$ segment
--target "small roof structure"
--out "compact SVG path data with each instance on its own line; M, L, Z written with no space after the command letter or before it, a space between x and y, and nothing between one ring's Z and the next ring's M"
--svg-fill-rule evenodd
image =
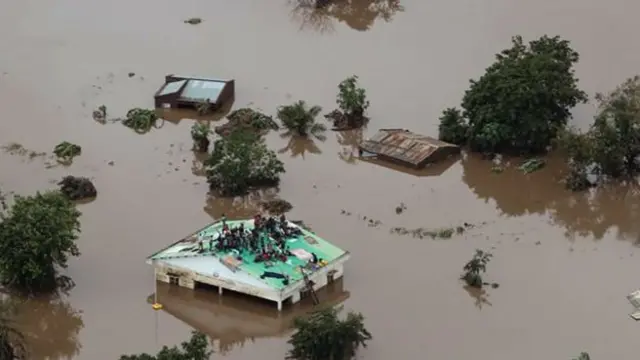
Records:
M460 148L456 145L451 144L426 136L414 133L408 130L402 129L381 129L372 137L362 142L359 146L361 157L374 156L378 159L407 166L416 169L422 168L429 163L443 160L460 152Z
M234 80L226 80L210 78L167 75L165 78L165 82L154 95L156 108L195 108L200 104L204 102L208 102L212 105L212 110L216 110L223 104L234 98L235 86Z

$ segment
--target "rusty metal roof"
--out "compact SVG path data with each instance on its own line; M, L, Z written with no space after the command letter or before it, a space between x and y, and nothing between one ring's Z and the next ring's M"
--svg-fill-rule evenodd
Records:
M362 150L379 155L384 155L411 164L418 165L435 153L439 149L445 147L458 147L427 136L417 134L403 129L381 129L374 136L369 139L364 141L360 146Z

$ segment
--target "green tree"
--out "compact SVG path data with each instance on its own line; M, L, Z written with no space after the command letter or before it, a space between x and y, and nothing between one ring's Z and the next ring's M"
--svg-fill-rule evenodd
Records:
M16 196L14 205L5 214L0 214L0 277L5 285L16 289L33 293L53 290L58 286L68 287L73 284L71 279L58 273L58 269L66 268L68 256L76 256L80 255L76 242L80 228L79 218L81 214L67 197L59 192L46 192L26 197Z
M204 165L208 181L212 189L218 190L224 196L242 195L252 188L275 186L279 183L280 175L285 172L284 165L277 157L276 153L268 148L262 139L254 133L242 131L235 131L227 136L216 141L212 152Z
M296 318L294 322L295 332L288 342L292 347L285 358L292 360L348 360L353 358L360 346L365 347L367 342L373 337L363 325L364 318L362 314L349 312L344 320L340 320L339 313L342 307L325 309L312 313L308 318L302 317Z
M483 284L481 273L486 272L486 266L490 260L493 255L490 253L477 249L476 252L471 260L467 262L463 268L464 273L461 278L470 286L478 288L481 288Z
M637 159L640 155L640 76L635 76L627 80L611 92L607 94L597 94L598 110L594 122L587 133L583 133L573 130L566 131L560 142L567 152L570 172L567 181L567 186L574 190L583 190L591 185L585 178L590 174L597 175L599 179L614 178L630 178L636 176L640 171L640 164Z
M609 94L597 94L596 98L599 104L599 110L591 130L591 136L594 148L593 153L595 163L599 174L616 178L623 176L630 177L636 175L640 169L637 159L640 154L640 76L628 79Z
M281 121L284 128L294 135L305 137L312 135L319 139L324 139L323 131L326 131L326 125L316 122L316 118L323 109L319 106L314 106L308 107L305 101L301 100L291 105L283 106L278 109L277 116Z
M460 110L455 108L448 108L443 111L441 118L440 116L439 133L439 139L443 141L458 145L463 145L467 140L468 127L464 119Z
M339 91L337 98L337 103L346 120L346 126L342 125L341 127L345 128L347 127L351 129L363 126L366 121L365 112L370 104L366 97L366 90L358 86L358 76L354 75L344 80L338 85Z
M573 65L579 61L579 54L571 48L569 42L557 36L553 37L544 36L525 45L520 35L512 38L512 47L504 50L496 55L496 60L478 80L472 80L470 88L465 92L462 102L463 113L468 125L468 144L472 150L491 153L506 152L526 154L546 151L558 132L565 127L570 117L570 109L579 103L587 100L586 94L577 87L577 79L574 74ZM450 116L443 119L450 120Z
M122 355L119 360L209 360L212 353L206 336L200 332L194 331L189 341L182 342L181 347L174 346L170 348L165 345L155 356L145 353L134 355Z
M4 313L4 308L3 312L0 316L0 359L15 360L27 360L27 354L24 336L14 325L12 321L8 319Z

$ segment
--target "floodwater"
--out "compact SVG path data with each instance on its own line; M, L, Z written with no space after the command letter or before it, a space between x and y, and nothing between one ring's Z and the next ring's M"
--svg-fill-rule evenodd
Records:
M3 190L26 194L54 187L55 180L68 173L94 178L100 194L95 202L82 205L81 257L72 260L67 271L78 284L67 299L9 300L22 311L18 319L33 348L33 359L116 359L121 353L153 352L164 344L175 344L187 338L191 327L165 311L154 312L146 301L154 289L152 269L144 263L144 257L226 212L230 217L251 214L260 198L282 196L295 206L289 217L308 221L318 233L352 252L343 286L349 294L344 307L364 313L375 340L360 355L366 360L411 359L568 359L586 350L596 359L635 359L638 325L627 316L632 310L624 296L638 287L638 197L633 187L611 187L588 196L567 193L557 182L562 172L555 158L545 170L526 176L515 170L494 175L488 164L472 157L430 171L431 176L415 176L353 159L353 144L379 127L401 127L435 135L440 110L458 103L469 78L477 77L515 33L528 39L548 33L569 38L582 57L577 72L585 92L606 91L639 71L640 53L636 47L636 17L640 4L621 0L506 1L429 1L407 0L375 7L368 0L352 0L350 5L317 14L293 2L248 0L124 1L0 1L0 48L4 49L0 69L0 143L18 142L31 150L48 152L63 139L82 145L83 153L70 168L47 167L47 158L0 154L0 184ZM333 110L337 82L358 73L371 101L371 125L364 133L328 134L328 140L302 143L271 134L268 145L279 150L287 168L279 193L265 191L243 199L210 199L190 146L190 120L166 121L163 127L141 137L119 124L98 124L91 119L91 110L104 103L112 116L121 116L131 107L152 107L152 95L168 72L236 78L236 107L252 105L272 114L277 106L301 99ZM226 320L214 344L221 345L227 359L281 359L287 349L287 332L280 322L262 329L274 319L241 304L208 309ZM485 280L501 284L481 295L466 291L458 280L462 266L478 247L494 253ZM478 225L463 235L437 241L389 234L390 227L453 227L465 222ZM575 125L589 124L594 107L585 104L575 110ZM182 21L197 16L204 21L195 27ZM371 228L363 216L383 222ZM400 215L394 210L401 202L408 208Z

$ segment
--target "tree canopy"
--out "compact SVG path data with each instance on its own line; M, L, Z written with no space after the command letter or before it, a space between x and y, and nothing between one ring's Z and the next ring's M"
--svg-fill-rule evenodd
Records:
M207 337L202 333L194 331L189 341L182 342L180 348L177 346L170 347L164 346L156 355L152 355L145 353L134 355L122 355L119 360L209 360L212 353Z
M365 347L368 340L372 339L372 336L364 326L363 322L364 318L362 314L349 312L344 320L340 319L339 313L342 307L324 309L313 313L308 317L296 318L294 322L295 332L288 342L292 346L286 358L292 360L348 360L353 358L360 346Z
M285 172L284 165L277 157L276 153L268 148L260 136L250 132L242 131L235 131L227 136L215 141L213 151L205 163L205 169L208 181L211 187L226 196L240 195L255 187L276 186L279 182L281 174Z
M69 286L73 283L69 277L58 274L58 269L67 267L68 256L76 256L80 255L76 242L80 228L79 218L81 214L67 197L59 192L47 192L25 197L16 196L14 205L10 208L6 214L0 214L0 277L4 284L12 288L33 293L53 290L58 286Z
M569 42L557 36L553 37L544 36L525 45L521 36L515 36L512 40L512 47L504 50L496 55L496 60L478 80L471 80L471 85L464 95L461 106L463 110L461 114L451 109L446 110L441 119L440 138L462 145L468 145L474 151L494 153L505 152L525 154L529 153L544 152L556 137L557 133L565 127L571 115L570 111L572 107L587 100L586 94L579 89L573 68L579 59L578 53L571 48Z
M0 359L15 360L20 360L27 359L27 353L23 334L18 330L16 328L11 320L7 318L3 308L0 317Z

